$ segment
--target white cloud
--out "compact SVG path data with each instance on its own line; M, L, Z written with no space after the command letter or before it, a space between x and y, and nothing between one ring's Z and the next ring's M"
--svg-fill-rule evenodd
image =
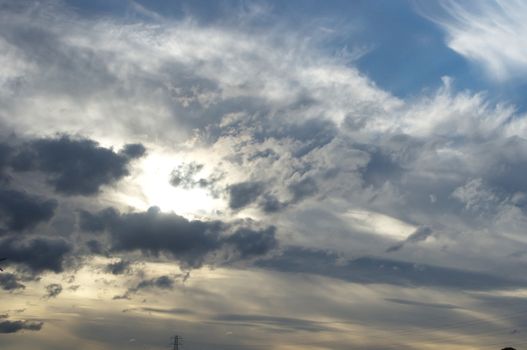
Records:
M5 126L20 133L41 135L56 132L79 133L92 136L102 141L117 142L125 135L145 139L183 141L192 134L192 129L215 123L230 112L260 113L263 106L266 114L290 120L303 120L311 118L325 118L339 123L349 115L364 115L374 104L384 111L399 105L400 101L378 88L355 68L342 64L347 58L329 57L314 49L311 41L293 33L270 32L255 34L222 27L202 27L190 21L163 21L162 25L152 24L128 24L106 19L83 19L64 13L63 8L43 5L44 9L35 6L21 13L4 13L1 28L6 38L0 42L2 69L0 73L0 100L3 106L1 120ZM14 97L12 88L4 82L16 79L20 82ZM46 127L53 124L53 131ZM75 26L70 20L75 17Z
M395 218L385 215L373 212L360 210L351 210L344 214L344 217L348 219L350 225L354 228L360 230L364 230L375 234L384 235L392 239L399 240L405 240L411 233L415 231L416 227Z
M439 24L447 33L447 43L450 48L470 60L482 65L491 78L501 81L515 78L516 74L525 74L527 70L527 3L520 0L501 1L497 0L485 1L468 1L446 0L441 2L444 13L440 16L438 11L427 9L428 4L424 1L421 11L424 15Z

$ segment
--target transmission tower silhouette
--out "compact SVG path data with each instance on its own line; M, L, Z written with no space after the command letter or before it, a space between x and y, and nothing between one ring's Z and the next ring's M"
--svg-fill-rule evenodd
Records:
M183 344L182 342L183 338L181 336L177 335L175 335L173 339L173 350L179 350L181 349Z

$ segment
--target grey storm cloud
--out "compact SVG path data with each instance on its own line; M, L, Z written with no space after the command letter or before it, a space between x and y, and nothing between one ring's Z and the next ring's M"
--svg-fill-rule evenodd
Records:
M92 239L85 242L85 245L88 250L91 254L104 255L106 252L104 247L102 243L99 241L95 239Z
M130 271L130 268L131 262L127 260L119 260L119 261L107 264L105 270L105 271L110 273L116 275L124 274Z
M318 187L314 179L310 177L306 177L299 181L293 183L288 186L289 190L293 196L293 202L297 202L305 198L314 194L318 191Z
M24 330L36 331L40 331L43 325L43 322L37 321L31 321L19 320L15 321L5 320L0 322L0 332L5 334L10 333L15 333Z
M231 235L223 239L223 243L232 245L237 253L243 258L249 258L253 256L259 256L264 255L273 249L277 247L278 244L275 235L277 229L273 226L268 227L268 228L260 230L255 230L247 228L239 228Z
M5 290L8 291L13 291L19 289L24 289L25 287L24 285L20 283L15 275L11 273L1 273L0 276L0 287Z
M68 195L93 195L100 191L101 186L114 183L129 174L128 165L131 160L140 157L145 154L145 147L139 144L126 144L121 151L117 153L110 149L99 146L97 142L87 139L76 139L64 135L57 138L46 138L33 140L22 146L20 151L12 158L11 165L15 171L39 171L47 174L49 182L57 192Z
M241 258L246 258L263 255L277 247L278 243L275 234L275 228L271 226L265 229L235 228L233 234L226 234L232 226L221 221L212 221L190 220L173 213L161 213L158 208L152 207L148 211L122 214L112 208L105 209L97 213L80 212L80 228L89 232L107 231L111 241L111 250L115 252L140 251L147 255L157 256L162 253L167 254L186 267L198 267L207 261L208 257L226 250Z
M134 289L134 290L138 290L148 288L170 289L172 289L174 285L175 281L174 279L169 276L164 275L166 276L162 276L155 278L141 281Z
M7 229L11 231L21 231L33 228L39 223L49 221L53 216L56 208L58 204L56 200L42 198L34 195L30 195L25 192L13 190L4 190L0 189L0 222L4 222Z
M483 160L479 165L481 174L473 174L481 177L482 174L484 180L493 186L507 194L513 194L519 192L527 192L527 184L521 174L527 170L527 140L521 137L510 137L503 139L497 139L491 140L486 144L476 148L469 150L473 157L483 156Z
M125 299L130 299L133 294L137 293L142 290L147 289L155 289L168 290L173 289L175 283L175 279L173 277L166 275L161 276L149 279L145 279L141 281L134 287L129 288L123 295L117 295L113 297L114 300ZM182 276L183 280L185 280L186 276Z
M120 154L130 159L140 158L140 157L144 156L146 152L146 148L141 144L126 144L121 151Z
M259 205L262 210L267 213L271 213L278 212L283 209L288 205L288 204L289 203L280 201L277 197L271 194L264 194L261 199Z
M402 174L404 170L399 162L393 159L393 155L389 154L390 150L377 147L365 146L358 146L359 149L363 149L369 154L369 160L366 166L361 169L361 174L365 185L367 186L372 185L376 187L382 186L387 181L397 181ZM396 156L398 155L394 152Z
M11 148L9 145L0 142L0 182L7 182L9 179L9 177L6 173L7 168L9 164L9 161L11 153Z
M252 203L257 200L257 199L264 190L264 185L260 182L242 182L231 185L228 187L229 201L229 207L232 209L239 209L244 207Z
M102 210L96 213L95 214L85 210L81 210L79 213L79 224L81 229L88 232L97 233L104 231L108 224L112 222L117 218L119 214L115 209L110 207Z
M19 263L24 265L34 272L39 272L47 270L55 272L62 272L64 268L64 262L67 256L73 249L72 245L61 238L35 237L24 239L9 237L0 240L0 256L7 258L11 263Z
M46 286L46 293L45 297L48 298L48 299L57 297L62 291L63 289L61 284L54 283Z

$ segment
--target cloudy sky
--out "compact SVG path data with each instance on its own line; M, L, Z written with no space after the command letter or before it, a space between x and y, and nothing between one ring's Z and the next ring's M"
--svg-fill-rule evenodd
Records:
M315 0L268 1L104 0L0 0L0 256L4 272L0 272L0 345L1 349L86 350L158 350L170 348L170 336L181 335L188 350L227 349L319 350L326 349L490 349L527 344L527 179L527 6L523 1Z

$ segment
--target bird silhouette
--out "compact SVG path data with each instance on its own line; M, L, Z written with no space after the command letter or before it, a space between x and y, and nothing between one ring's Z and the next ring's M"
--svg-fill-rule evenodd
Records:
M0 262L4 261L5 260L7 259L5 258L0 258ZM4 271L3 270L0 266L0 271Z

